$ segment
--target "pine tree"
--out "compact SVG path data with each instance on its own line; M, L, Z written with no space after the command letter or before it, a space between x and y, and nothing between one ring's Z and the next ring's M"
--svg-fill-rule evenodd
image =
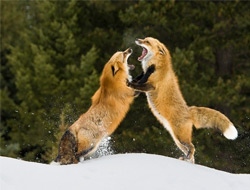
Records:
M249 132L248 121L244 116L249 115L249 109L244 106L249 104L249 97L247 91L249 91L249 72L248 58L245 57L249 48L249 24L248 3L240 2L166 2L159 1L150 2L141 1L120 12L120 17L122 21L127 27L124 33L128 36L133 35L133 38L151 36L157 38L167 46L172 55L174 68L179 79L180 86L188 105L207 106L221 111L227 115L235 124L241 135L238 140L242 146L247 147L246 136ZM197 156L200 163L208 165L212 167L223 167L230 171L236 171L236 163L240 161L240 157L234 156L234 153L239 156L239 146L233 146L234 142L227 141L216 132L207 130L201 130L194 133L194 144L199 143L197 147ZM160 129L165 130L160 126L150 117L143 117L136 120L137 125L143 125L142 132L146 126L152 127L156 125ZM224 160L230 157L234 157L234 166L227 166L223 164L217 158L216 163L208 162L217 156ZM137 111L143 113L145 108L138 106ZM134 127L129 136L133 136ZM159 142L156 137L153 144ZM226 150L224 154L221 153L222 148ZM170 155L166 151L163 155ZM166 143L174 143L166 140ZM136 146L136 140L132 145ZM132 144L132 139L130 137L130 143ZM153 136L158 134L151 133ZM149 146L146 151L150 150Z
M40 24L30 27L25 33L21 33L25 42L20 46L12 47L11 54L8 59L12 67L12 72L15 77L15 83L17 90L17 96L20 103L17 110L19 119L16 123L16 127L12 126L10 134L11 141L19 143L20 149L20 156L28 160L44 161L41 156L52 148L53 143L56 139L60 118L62 112L66 114L66 124L74 121L74 117L79 114L78 108L84 106L83 104L79 105L78 97L89 101L91 94L85 93L81 89L88 88L96 88L98 76L93 66L91 67L94 63L97 57L96 49L92 48L86 55L87 60L80 62L83 55L78 46L76 35L78 31L76 11L73 11L78 9L75 1L61 3L53 2L42 2L38 4L30 4L38 10L37 18ZM88 80L89 74L92 81L91 86L88 85ZM49 12L43 10L54 10Z
M49 162L55 157L60 137L64 130L72 124L79 116L87 110L91 103L91 97L99 85L99 77L104 65L114 52L132 47L134 52L128 61L136 66L136 70L131 72L134 76L141 73L141 66L135 58L141 54L141 49L133 43L135 39L150 36L157 38L167 46L171 53L174 69L179 79L180 86L188 105L206 106L217 109L228 115L239 131L240 135L236 141L228 141L215 131L207 130L194 130L193 141L196 147L196 160L201 164L233 172L242 172L250 170L243 161L249 158L249 99L250 80L249 71L249 28L250 22L249 3L240 1L230 2L198 2L158 1L71 1L22 1L15 3L5 1L1 4L9 5L5 9L1 9L1 47L1 155L5 155L44 162ZM146 152L178 157L180 152L175 150L175 146L169 134L155 118L149 109L146 100L145 95L141 94L134 102L127 116L113 135L114 141L113 145L116 152ZM230 162L225 162L230 158Z
M19 31L23 31L27 25L26 19L26 11L25 13L26 1L19 2L7 1L1 1L0 3L1 15L0 19L1 25L1 29L0 62L1 62L0 67L0 105L1 109L0 113L1 117L0 121L1 125L0 131L1 139L1 146L0 151L1 155L10 156L14 157L20 149L19 144L15 142L9 142L10 139L9 132L11 132L11 126L15 124L18 117L17 110L17 103L16 90L13 78L13 74L10 72L11 68L10 64L8 63L7 56L11 53L10 46L13 46L22 44L21 38L18 34Z

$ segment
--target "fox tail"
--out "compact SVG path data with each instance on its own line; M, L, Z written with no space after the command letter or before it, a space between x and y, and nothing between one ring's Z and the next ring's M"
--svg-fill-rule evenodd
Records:
M64 165L65 164L69 164L76 163L77 161L76 157L77 145L76 139L74 135L68 130L67 130L62 137L59 146L58 155L56 159L54 161Z
M193 121L194 126L198 129L203 128L215 128L220 130L227 139L233 140L237 138L238 134L237 130L234 126L232 122L223 114L220 112L213 109L208 108L204 107L200 107L192 106L193 107L189 107L190 114Z

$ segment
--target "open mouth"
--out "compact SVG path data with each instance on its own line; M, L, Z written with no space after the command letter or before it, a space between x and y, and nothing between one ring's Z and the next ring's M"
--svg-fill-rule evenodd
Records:
M139 58L138 56L138 61L142 61L145 56L147 55L148 51L146 48L142 47L143 49L142 54Z
M125 52L129 53L128 54L127 60L129 57L133 52L132 48L128 48ZM131 64L128 64L127 62L128 70L134 70L135 66Z
M132 81L132 77L129 73L129 70L132 70L136 67L134 65L130 64L128 64L128 61L127 61L129 57L132 53L133 52L131 48L129 48L128 50L128 54L129 53L126 61L127 65L127 71L128 77L127 75L127 80L131 82Z

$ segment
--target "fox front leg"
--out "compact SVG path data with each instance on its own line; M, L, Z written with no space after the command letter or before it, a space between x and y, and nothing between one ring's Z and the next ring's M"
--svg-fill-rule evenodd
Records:
M140 80L141 80L144 75L144 72L141 73L141 74L136 77L132 80L132 83L136 83ZM139 96L141 92L140 91L136 91L135 90L134 95L135 98ZM127 82L127 84L128 84L128 83Z
M136 90L135 96L136 96L138 92L148 92L154 90L155 88L152 84L146 83L141 84L139 83L135 83L127 81L127 86L134 89L135 90Z
M133 82L129 82L128 80L127 84L128 86L135 89L135 90L143 92L147 92L155 89L153 85L148 83L146 83L148 79L155 70L155 66L153 65L151 65L147 70L145 74L144 75L142 74L135 78L140 78L140 79L136 84L133 80Z
M136 91L145 92L151 91L155 89L153 85L149 84L146 83L142 84L127 82L127 86L132 88L136 90Z
M141 84L143 84L147 82L149 77L150 77L153 72L154 74L155 69L155 65L150 65L152 66L148 67L146 72L143 76L139 81L138 83Z
M155 70L155 65L151 65L147 70L145 74L143 73L145 72L143 72L132 80L133 83L136 83L137 82L141 84L144 83L146 83L148 79Z
M135 83L142 79L143 75L144 77L144 72L142 72L142 73L133 79L132 82Z

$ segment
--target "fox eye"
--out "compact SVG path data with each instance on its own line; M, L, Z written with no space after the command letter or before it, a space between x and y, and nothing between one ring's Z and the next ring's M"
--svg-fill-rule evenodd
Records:
M111 66L113 77L115 75L115 71L114 66Z
M150 44L150 42L148 40L144 42L148 43L146 44Z
M116 63L113 67L113 64L111 67L113 76L115 76L118 71L119 71L119 68Z

